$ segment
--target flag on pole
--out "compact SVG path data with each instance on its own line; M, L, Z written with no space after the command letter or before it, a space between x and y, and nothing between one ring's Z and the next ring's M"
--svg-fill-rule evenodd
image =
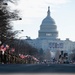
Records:
M6 48L9 49L9 45L6 45Z
M0 51L6 51L7 49L3 44L2 46L1 44Z
M13 48L12 47L11 52L15 52L15 48Z
M40 61L38 59L33 56L31 57L36 61Z
M23 54L19 54L20 58L24 59L25 57Z
M4 44L3 46L2 44L0 48L3 49L4 48Z

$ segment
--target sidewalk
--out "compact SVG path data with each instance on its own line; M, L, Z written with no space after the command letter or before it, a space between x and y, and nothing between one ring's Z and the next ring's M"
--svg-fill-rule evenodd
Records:
M41 73L14 73L10 74L12 73L4 74L3 73L1 74L0 75L75 75L75 74L69 73L70 74L66 73L43 73L45 74Z

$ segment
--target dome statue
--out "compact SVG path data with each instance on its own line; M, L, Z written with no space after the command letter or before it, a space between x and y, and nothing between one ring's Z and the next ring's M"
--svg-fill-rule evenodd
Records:
M47 15L46 18L44 18L41 25L40 26L39 34L38 35L40 39L56 39L58 36L57 25L56 27L55 22L53 18L51 18L50 13L50 7L48 7Z
M50 7L48 7L47 17L44 19L43 18L42 25L46 25L46 23L49 25L54 25L55 23L54 19L52 17L51 19L50 12Z

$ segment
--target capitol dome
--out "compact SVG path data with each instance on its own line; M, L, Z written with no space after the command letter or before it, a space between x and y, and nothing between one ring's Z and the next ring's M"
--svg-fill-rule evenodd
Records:
M43 19L42 23L43 25L47 24L50 25L54 25L55 23L54 19L52 17L51 19L50 12L50 7L48 7L47 17L44 19Z
M55 23L55 21L49 16L47 16L44 20L43 18L42 24L44 25L49 24L50 25L54 25Z
M48 7L47 15L46 18L44 18L40 26L39 34L39 38L46 39L56 39L57 36L58 38L57 26L56 27L55 22L53 18L51 18L50 13L50 7Z

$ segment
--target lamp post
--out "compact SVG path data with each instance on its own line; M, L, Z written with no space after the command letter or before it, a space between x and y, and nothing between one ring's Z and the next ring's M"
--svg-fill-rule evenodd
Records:
M11 48L15 48L16 50L20 49L18 48L19 46L18 45L18 41L16 44L16 40L17 40L15 36L16 35L19 33L23 32L25 30L16 30L15 32L14 30L14 34L10 37L11 44ZM16 62L16 57L14 57L15 62L14 60L15 64ZM16 53L12 54L14 53L11 54L16 55ZM15 38L14 39L14 37L15 37ZM10 62L10 59L9 60Z
M16 49L18 52L17 53L19 54L19 51L20 41L21 43L20 36L18 40L18 34L24 31L25 30L16 30L15 32L14 30L15 38L15 45Z
M19 33L23 32L25 30L17 30L13 32L14 34L12 35L17 35Z
M0 10L4 8L2 7L5 7L9 4L5 3L4 3L0 1Z

